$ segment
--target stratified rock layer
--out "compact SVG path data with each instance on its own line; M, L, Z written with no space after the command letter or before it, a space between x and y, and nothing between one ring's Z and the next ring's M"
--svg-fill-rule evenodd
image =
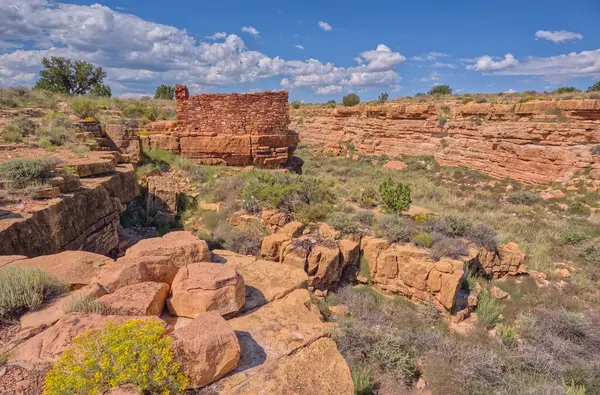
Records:
M464 166L501 178L512 178L525 183L536 184L568 180L573 173L589 168L591 177L600 180L600 157L592 154L592 148L600 142L600 100L565 100L544 102L536 101L513 105L503 104L488 104L422 103L416 104L390 103L378 106L361 106L333 109L307 107L292 112L292 125L298 132L303 143L322 144L330 151L339 154L350 145L359 154L396 156L405 155L434 155L439 164L453 166ZM440 127L439 116L449 117L444 126Z

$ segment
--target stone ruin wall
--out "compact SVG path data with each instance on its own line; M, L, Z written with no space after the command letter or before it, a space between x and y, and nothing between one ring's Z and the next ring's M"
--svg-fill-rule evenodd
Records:
M600 143L600 100L565 100L561 101L533 101L514 105L504 104L470 103L463 105L452 103L419 103L415 104L387 103L383 105L361 105L354 107L332 109L307 107L292 111L292 127L297 130L303 143L322 145L327 151L344 155L349 145L353 145L356 152L365 155L387 155L391 157L406 155L433 155L440 164L451 166L465 166L498 178L512 178L528 184L543 184L556 181L566 181L576 172L587 172L593 180L600 181L600 156L593 154L592 149ZM448 120L443 128L439 124L439 116L444 113L444 105L449 107Z
M142 143L148 149L161 148L183 155L204 163L225 163L229 165L256 165L270 167L282 166L289 162L298 143L298 135L289 129L289 119L288 92L266 92L246 94L205 94L191 97L186 87L179 85L176 89L178 121L160 121L146 126L146 130L142 131Z

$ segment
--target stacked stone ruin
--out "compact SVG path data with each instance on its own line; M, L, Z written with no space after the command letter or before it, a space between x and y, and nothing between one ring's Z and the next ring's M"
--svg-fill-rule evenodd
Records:
M143 146L148 149L161 148L193 159L202 163L221 163L240 166L256 165L270 168L295 165L297 158L293 159L293 153L298 144L298 135L289 129L290 122L288 100L288 93L284 91L243 94L206 94L190 97L187 87L179 85L176 89L177 109L177 121L161 121L150 124L140 132Z

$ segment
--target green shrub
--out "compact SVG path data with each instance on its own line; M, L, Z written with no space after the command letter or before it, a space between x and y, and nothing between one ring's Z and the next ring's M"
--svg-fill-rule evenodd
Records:
M431 235L424 233L418 233L412 237L412 241L419 246L427 248L431 247L433 243L433 238Z
M103 97L110 98L112 95L112 91L109 85L105 84L97 84L93 85L90 91L90 95L97 98L99 97Z
M292 101L291 104L292 108L297 109L299 109L300 108L302 103L299 101Z
M438 127L443 128L447 122L449 118L447 116L440 114L438 117Z
M154 98L157 99L169 100L173 100L175 95L175 91L173 87L169 85L168 85L163 84L158 87L157 87Z
M502 324L500 324L496 326L496 330L497 330L504 345L511 345L515 343L517 339L517 332L515 327L508 325Z
M157 321L132 320L120 325L109 323L101 330L91 330L75 338L72 345L66 350L46 377L44 387L45 393L50 395L59 394L99 394L110 388L126 384L135 384L140 392L169 394L182 392L187 386L188 380L180 371L180 364L173 362L172 339L166 335L162 324Z
M159 111L156 107L140 102L136 102L126 105L122 112L124 117L129 118L136 118L140 119L142 118L146 118L146 123L149 121L156 121L159 115Z
M487 327L493 326L500 321L500 316L504 310L504 306L500 304L494 296L487 290L483 290L478 297L478 302L476 310L478 321Z
M65 313L72 313L77 312L89 314L95 314L108 315L110 314L110 310L107 306L90 296L85 297L73 300L67 307Z
M380 94L378 98L378 102L381 104L383 104L387 101L389 97L388 93L384 92Z
M343 212L338 212L337 211L328 215L326 222L330 225L335 229L345 234L356 234L358 231L358 224L356 220L353 216Z
M599 81L597 82L596 82L591 86L587 89L587 92L600 92L600 81Z
M475 101L475 102L480 104L485 103L486 103L489 101L485 98L484 98L480 97L482 98L477 98Z
M57 158L15 158L7 161L0 165L0 175L8 179L18 186L22 186L29 181L40 180L51 177L55 169L59 162Z
M255 225L250 225L240 228L235 227L226 222L220 222L213 232L213 241L221 245L226 249L245 255L252 255L259 256L261 244L266 232L261 226Z
M446 237L442 237L438 239L434 239L432 249L432 258L437 261L443 257L448 257L454 259L459 259L463 256L468 255L468 249L466 244L463 240L450 238Z
M392 242L409 242L414 231L414 223L409 219L394 215L382 215L377 219L374 231L376 236L379 237L384 238Z
M378 204L379 200L379 194L377 190L370 186L368 186L360 192L359 204L363 207L374 207Z
M561 87L557 89L552 93L567 93L580 92L582 91L574 87Z
M369 210L359 210L356 214L356 218L360 223L369 227L372 226L375 219L375 216L373 212Z
M379 185L379 193L383 206L383 210L388 213L400 214L405 210L409 208L412 202L411 195L411 189L409 185L405 185L401 183L396 183L389 178Z
M354 389L354 395L370 395L374 394L374 390L371 381L371 377L370 373L368 369L364 367L359 367L351 370L352 378Z
M65 290L64 286L56 279L45 272L35 268L29 268L23 269L12 267L0 269L0 319L19 312L26 309L34 309L38 307L46 300L61 293Z
M588 206L584 203L580 201L575 201L569 204L569 208L567 209L568 213L578 216L589 217L591 213L591 210L589 206Z
M429 90L428 95L441 95L452 94L452 90L449 85L437 85L435 86Z
M573 245L577 245L583 242L590 240L592 237L583 230L579 229L567 228L561 236L561 242L565 244Z
M497 246L498 238L497 234L494 228L486 224L480 223L474 226L470 227L466 235L469 240L480 246L482 246L490 250L495 250Z
M6 125L2 130L0 134L2 136L2 140L7 143L18 143L23 141L25 136L22 132L15 127L10 125Z
M158 148L143 152L150 161L161 164L160 163L168 165L174 164L177 158L177 156L171 152L160 148Z
M530 206L538 203L542 201L542 199L540 195L536 193L529 191L516 191L509 194L506 199L508 203L522 205L526 205Z
M73 113L83 119L83 118L92 117L92 118L96 116L100 109L95 100L87 98L81 97L73 99L70 106Z
M445 236L450 238L459 237L465 237L469 231L471 227L470 223L467 219L463 217L453 216L443 216L439 220L432 222L432 228L434 232Z
M600 265L600 240L590 240L582 246L579 256L587 263L593 265Z
M326 103L327 107L332 108L336 108L337 104L336 104L335 100L331 100Z
M352 93L343 97L342 100L343 105L348 107L357 105L360 103L360 99L358 95Z

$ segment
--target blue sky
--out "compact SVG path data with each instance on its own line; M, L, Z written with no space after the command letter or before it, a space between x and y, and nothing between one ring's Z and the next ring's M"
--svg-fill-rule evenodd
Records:
M98 4L88 1L0 0L0 86L35 84L41 58L45 56L63 56L90 61L106 69L109 83L116 95L135 96L153 93L158 84L186 83L194 93L288 89L291 99L315 102L337 99L349 92L356 92L365 100L372 100L385 90L392 98L428 91L435 84L448 84L457 92L506 92L532 89L542 91L570 84L584 90L600 77L600 1L588 0L567 3L553 0L539 1L383 1L210 1L104 0Z

